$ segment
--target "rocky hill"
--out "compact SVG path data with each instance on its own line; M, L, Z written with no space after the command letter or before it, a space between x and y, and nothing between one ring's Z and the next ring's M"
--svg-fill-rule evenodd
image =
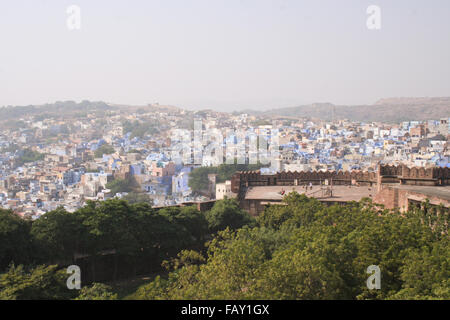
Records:
M319 118L324 120L339 119L347 119L357 121L367 121L398 122L412 120L425 120L445 118L450 117L450 97L440 97L438 98L396 98L382 99L371 105L336 105L329 103L317 103L295 107L276 109L265 112L268 115L293 116L311 118Z

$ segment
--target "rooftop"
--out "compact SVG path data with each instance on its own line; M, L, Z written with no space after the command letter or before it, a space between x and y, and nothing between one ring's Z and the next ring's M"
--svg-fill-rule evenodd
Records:
M424 186L404 185L393 185L392 187L399 189L422 194L426 196L435 197L449 201L450 201L450 186Z
M371 197L376 194L376 189L373 187L363 186L359 187L355 186L332 186L332 196L326 192L327 186L323 186L313 185L311 190L309 187L305 194L305 188L302 186L263 186L249 187L246 193L245 200L274 200L281 201L285 195L295 191L300 194L304 194L309 197L313 197L322 201L340 201L338 202L358 201L362 198L367 197ZM285 194L282 194L283 190Z

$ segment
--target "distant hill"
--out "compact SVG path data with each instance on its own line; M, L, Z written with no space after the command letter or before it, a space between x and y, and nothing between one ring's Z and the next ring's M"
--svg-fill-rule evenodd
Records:
M28 116L35 116L43 119L50 116L65 116L85 113L98 112L102 112L114 109L114 108L103 102L92 102L87 100L79 103L72 101L58 101L52 104L20 106L9 106L0 108L0 121L7 120L16 120Z
M325 120L340 119L347 119L355 121L365 121L398 122L412 120L424 120L446 118L450 118L450 97L437 97L409 98L392 98L382 99L371 105L335 105L331 103L317 103L293 107L274 109L268 111L246 110L232 113L248 113L262 117L269 116L316 118ZM40 120L50 117L67 117L95 113L99 116L108 111L117 110L142 113L151 112L160 112L177 113L184 110L174 106L154 104L143 106L136 106L112 104L101 102L93 102L85 100L79 103L72 101L58 101L52 104L38 105L0 107L0 121L18 120L23 117L34 116L35 120ZM203 110L196 113L206 112Z
M183 110L175 106L154 104L139 106L112 104L100 101L94 102L86 100L79 103L72 101L58 101L54 103L41 105L13 106L0 107L0 122L8 121L12 120L16 121L22 118L32 116L38 121L50 118L66 118L74 116L85 116L93 113L100 117L108 111L121 111L141 113L160 112L177 113Z
M347 119L355 121L369 121L392 122L398 122L412 120L425 120L445 118L450 117L450 97L441 97L439 98L396 98L382 99L371 105L354 105L350 106L340 105L334 105L330 103L316 103L308 105L270 110L263 113L268 115L291 116L311 118L319 118L324 120L339 119Z
M129 111L127 112L143 112L141 113L148 112L162 112L175 113L184 110L180 108L175 106L167 105L154 104L142 105L137 105L115 104L108 104L108 105L117 109Z

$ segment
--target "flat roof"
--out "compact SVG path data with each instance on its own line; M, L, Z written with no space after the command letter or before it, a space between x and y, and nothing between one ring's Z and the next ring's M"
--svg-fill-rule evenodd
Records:
M372 198L376 193L376 188L367 186L346 186L336 185L332 187L332 196L326 195L326 190L328 186L313 185L312 190L309 187L305 194L305 188L302 186L256 186L248 188L245 197L246 200L264 200L281 201L285 195L295 191L300 194L304 194L309 197L313 197L322 201L334 201L339 202L358 201L362 198L367 197ZM284 195L280 193L284 190L285 191Z
M449 201L450 201L450 186L426 186L404 185L393 185L390 187L396 188L400 190L404 190L413 192L425 195L426 196L435 197Z

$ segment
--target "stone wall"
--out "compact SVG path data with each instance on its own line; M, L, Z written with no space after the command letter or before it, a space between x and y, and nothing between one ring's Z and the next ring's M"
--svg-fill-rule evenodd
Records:
M282 186L301 185L312 183L314 185L323 184L327 180L328 184L339 185L362 184L373 185L377 180L377 174L374 172L352 171L330 171L294 172L281 172L271 175L263 175L258 171L244 171L234 174L231 180L231 184L232 192L237 193L243 188L253 186L265 186L278 185Z
M440 168L436 167L430 168L409 168L404 165L400 166L380 165L377 172L357 171L335 171L285 172L281 172L271 175L261 175L260 171L245 171L234 174L231 180L231 184L232 192L237 193L244 188L251 186L290 185L315 184L319 184L327 180L329 184L338 185L358 184L362 185L366 184L370 185L375 184L393 184L397 183L428 186L439 185L450 185L450 168Z
M442 199L436 196L428 196L423 194L418 191L406 190L399 189L394 186L390 186L386 185L376 194L373 200L376 203L384 205L385 208L390 209L399 208L401 212L407 211L413 203L422 203L428 199L431 205L438 206L441 204L445 207L450 207L450 203L448 200Z

